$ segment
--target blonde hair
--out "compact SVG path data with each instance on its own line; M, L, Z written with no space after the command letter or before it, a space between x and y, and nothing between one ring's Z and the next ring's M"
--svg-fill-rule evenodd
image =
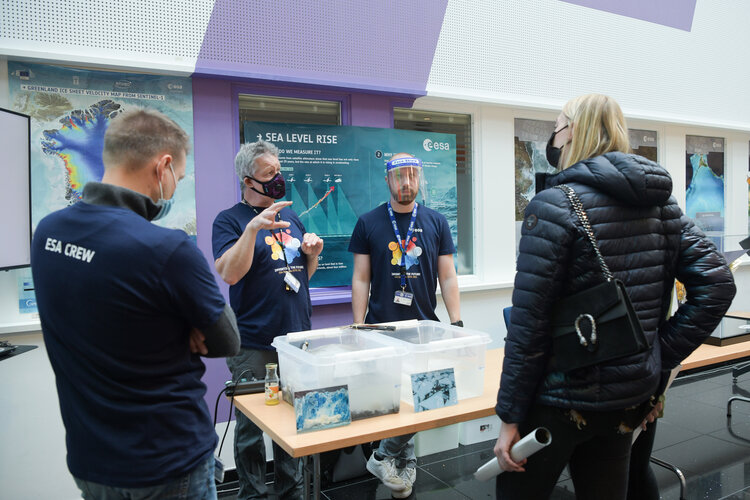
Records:
M580 161L609 152L616 151L631 153L627 125L621 109L615 100L607 96L599 94L587 94L568 101L564 106L562 111L572 128L572 139L562 168L566 168Z

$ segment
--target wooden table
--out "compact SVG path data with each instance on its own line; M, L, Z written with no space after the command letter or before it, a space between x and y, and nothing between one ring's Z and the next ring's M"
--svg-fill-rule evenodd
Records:
M312 456L313 490L314 499L320 496L320 453L395 436L426 430L493 415L500 379L504 349L495 349L486 351L484 392L481 396L461 401L455 406L415 413L412 405L402 402L399 413L355 421L342 427L297 434L293 407L284 402L276 406L266 406L263 394L242 395L234 398L235 405L291 456L305 458L305 498L309 498L310 476L308 457ZM682 370L689 370L750 356L750 341L722 347L703 344L682 362ZM747 314L750 320L750 313L732 313L737 314Z
M298 434L296 430L295 417L293 407L284 402L274 406L265 405L264 394L253 394L234 397L234 404L257 425L276 443L292 456L305 458L305 498L309 498L310 473L306 457L313 456L313 496L317 499L320 493L320 453L386 438L408 434L493 415L499 386L504 349L494 349L486 351L484 392L481 396L459 401L457 405L438 409L415 413L412 405L402 402L399 413L358 420L346 426Z
M750 320L750 312L738 311L730 311L724 314L724 316L728 318L733 318L737 319Z
M705 367L725 362L750 356L750 342L742 342L734 344L722 346L717 346L706 344L701 345L682 362L682 370L691 370L697 368Z
M705 341L706 344L724 347L739 343L750 341L750 332L746 332L729 336L715 337L713 335L708 337ZM724 314L724 318L738 319L741 320L750 321L750 312L740 311L730 311Z

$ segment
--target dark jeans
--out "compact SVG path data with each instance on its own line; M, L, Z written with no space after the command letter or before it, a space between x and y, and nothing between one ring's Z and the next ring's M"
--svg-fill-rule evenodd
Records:
M82 493L82 497L87 500L215 500L217 496L214 477L214 457L212 455L191 472L179 478L174 479L160 485L145 487L113 487L73 477Z
M235 409L236 426L235 430L234 449L236 468L238 474L239 486L238 500L268 498L268 489L265 483L266 456L262 430L257 426L239 410ZM274 442L273 444L274 466L274 491L279 499L299 499L303 494L302 465L300 460L293 458ZM241 375L248 380L265 378L265 363L279 363L276 351L242 349L238 355L227 359L227 364L232 374L233 380L237 380Z
M652 452L657 424L657 419L652 423L647 425L646 430L641 432L633 445L631 450L630 467L627 496L628 500L658 500L660 497L656 479L650 463L650 457Z
M552 439L551 444L530 457L525 465L526 473L506 472L497 477L496 488L497 499L513 499L524 500L549 498L564 467L568 464L577 499L589 499L626 500L632 432L635 422L641 420L641 411L581 412L539 405L534 405L525 423L519 424L521 438L539 426L544 426L550 431Z

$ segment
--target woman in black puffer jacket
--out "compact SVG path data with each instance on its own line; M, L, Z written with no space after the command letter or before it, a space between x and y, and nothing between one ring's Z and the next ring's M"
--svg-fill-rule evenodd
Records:
M559 116L547 150L548 159L564 168L559 174L537 179L537 192L525 212L501 382L496 409L503 423L495 451L502 469L515 472L500 475L497 484L498 499L548 498L567 462L578 498L625 498L632 431L653 409L656 399L663 391L669 371L684 359L714 330L734 298L735 288L731 272L715 247L681 210L671 195L672 181L667 171L656 163L629 153L628 129L618 103L606 96L590 94L569 101ZM647 352L564 373L554 370L549 317L556 302L604 281L600 266L565 193L552 187L563 184L571 186L582 201L607 266L625 285L651 348ZM515 464L507 452L518 439L540 425L550 429L553 443L527 460ZM686 285L687 300L668 321L671 291L676 278Z

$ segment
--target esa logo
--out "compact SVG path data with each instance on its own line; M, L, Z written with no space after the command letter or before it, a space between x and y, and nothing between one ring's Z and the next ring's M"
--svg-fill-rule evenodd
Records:
M439 142L433 141L428 138L423 141L423 146L426 151L441 150L448 151L450 148L450 144L446 142Z

